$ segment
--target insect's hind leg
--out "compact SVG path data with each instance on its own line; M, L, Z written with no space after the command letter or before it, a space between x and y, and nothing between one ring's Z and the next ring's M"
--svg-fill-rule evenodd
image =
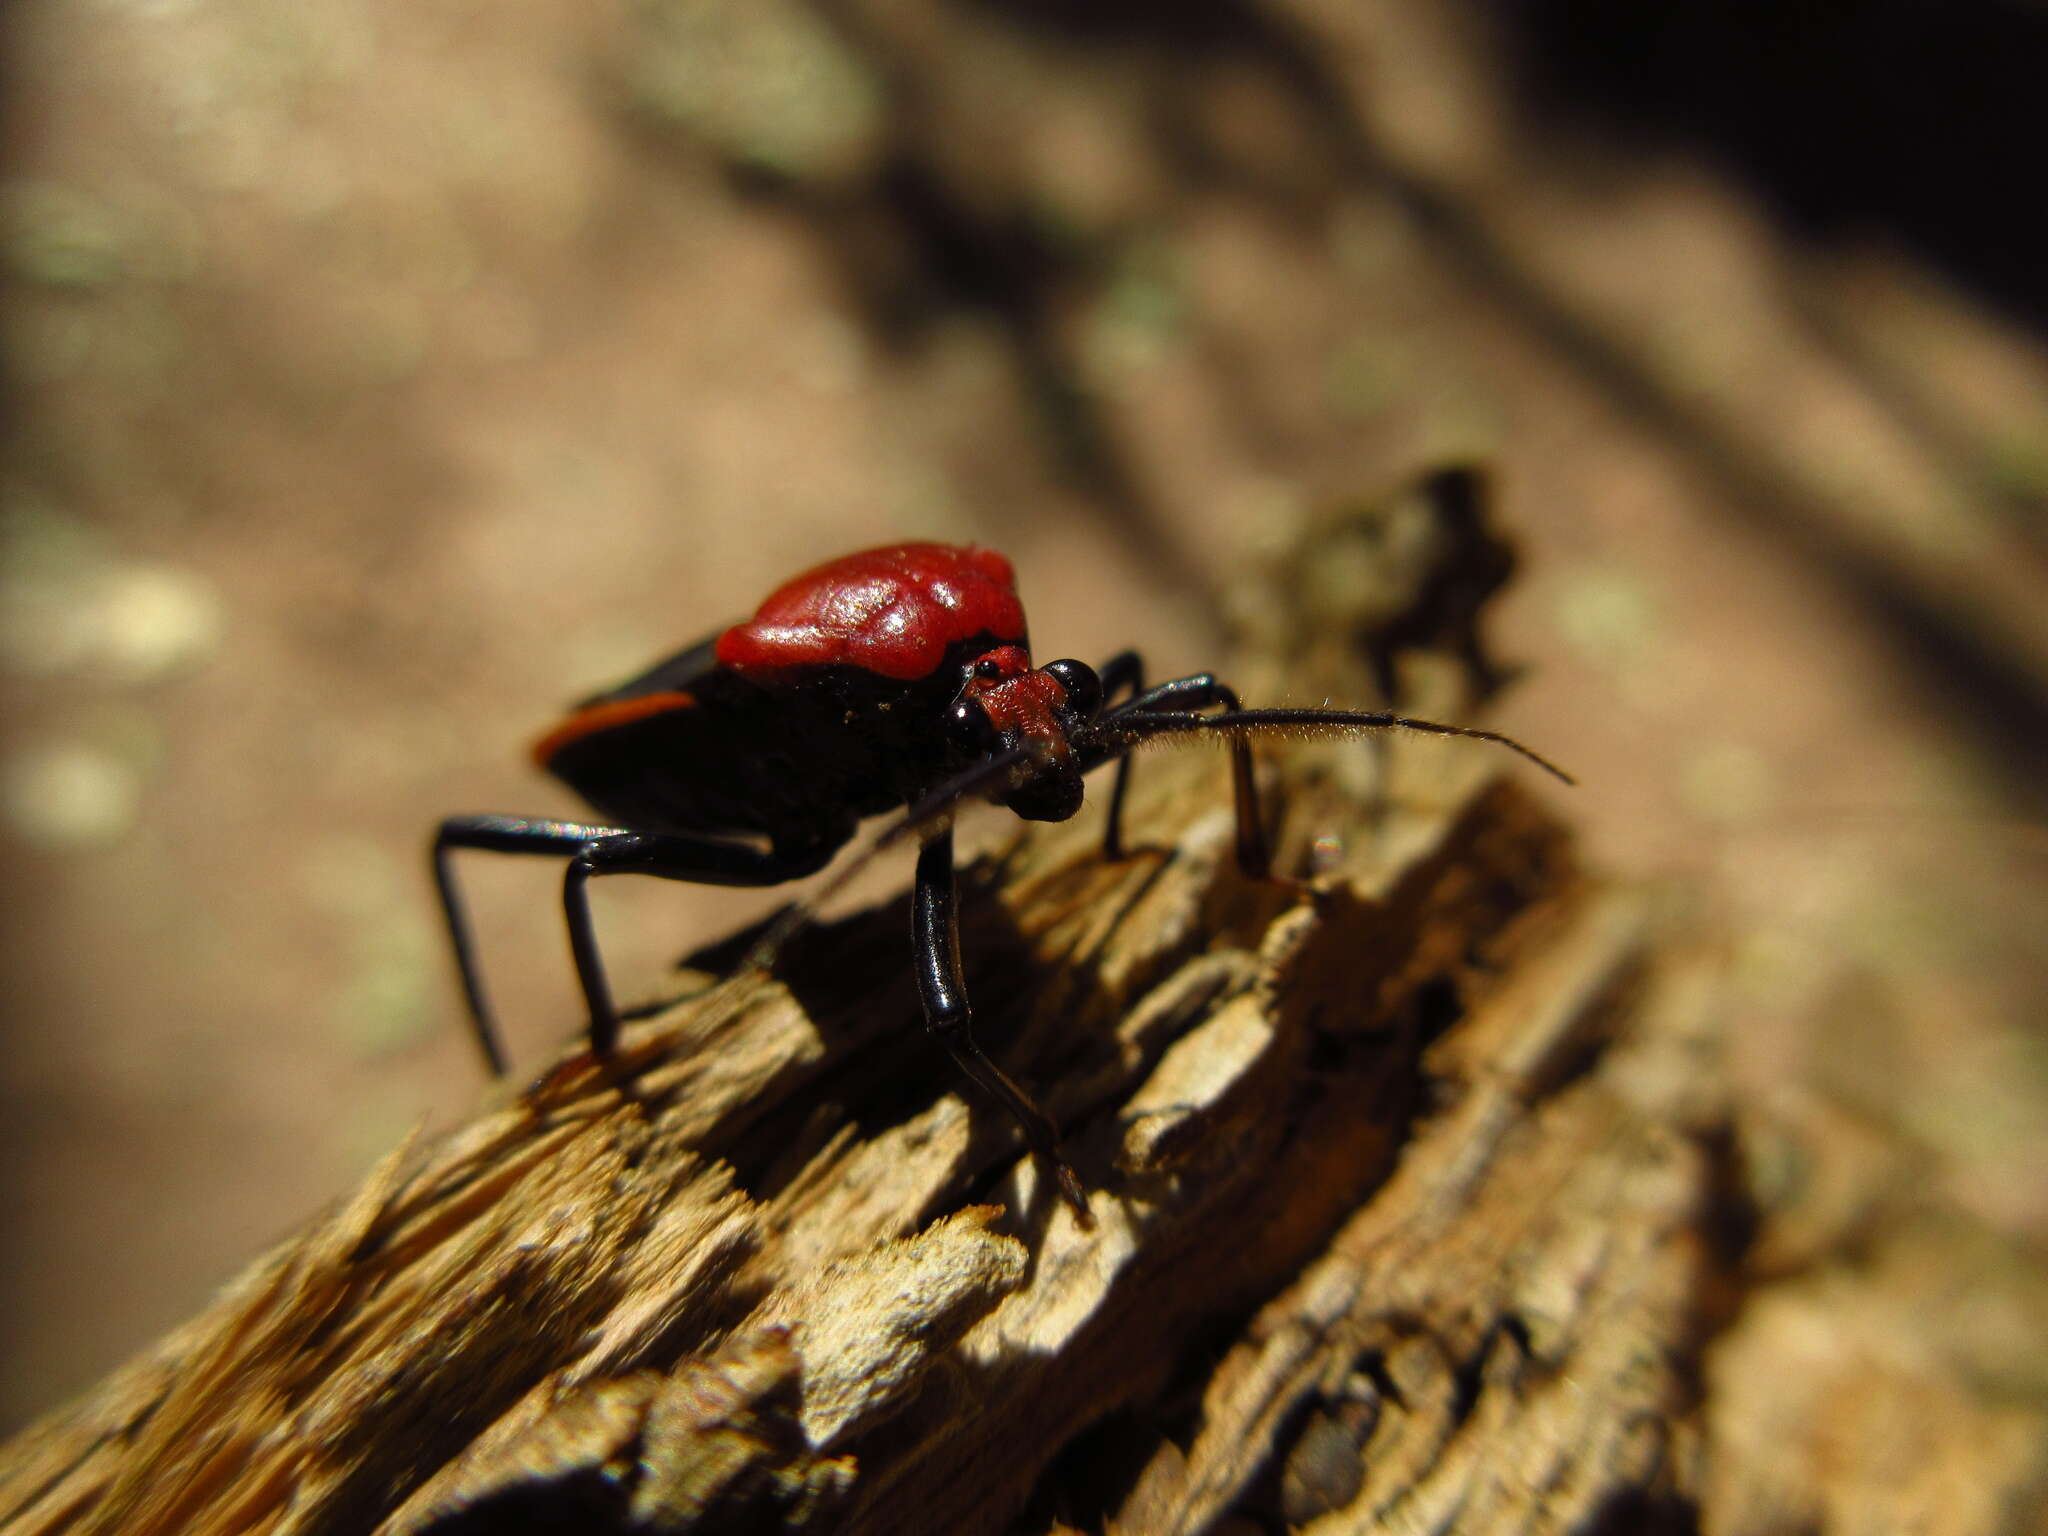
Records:
M597 943L584 884L594 874L637 873L696 883L733 886L767 886L809 874L829 862L834 845L807 847L799 851L766 850L742 843L684 837L645 835L617 827L502 815L449 817L437 828L432 857L436 886L467 1002L473 1032L492 1075L504 1076L508 1064L484 987L467 910L454 877L452 853L464 849L565 858L564 909L571 949L590 1014L589 1043L593 1055L607 1055L616 1043L619 1025Z
M1001 1104L1019 1124L1030 1148L1083 1225L1093 1224L1081 1183L1060 1153L1057 1129L1031 1097L983 1054L974 1038L959 952L952 832L950 826L930 836L920 849L913 898L913 966L928 1030L943 1044L961 1071Z
M592 1055L608 1056L617 1043L619 1020L597 942L586 890L590 878L603 875L636 874L691 883L736 887L770 886L811 874L827 865L840 843L828 841L784 849L692 836L647 834L599 828L599 835L574 848L563 883L564 914L574 961L589 1012L589 1042Z
M454 876L452 853L464 849L570 858L592 841L619 833L618 828L504 815L471 815L447 818L438 827L432 849L432 866L441 909L464 991L472 1031L492 1076L504 1076L508 1065L482 979L467 911Z

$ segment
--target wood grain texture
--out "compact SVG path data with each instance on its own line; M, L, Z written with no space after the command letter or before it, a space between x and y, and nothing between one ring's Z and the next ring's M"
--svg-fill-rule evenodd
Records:
M1134 802L1132 857L1104 862L1095 818L1009 835L966 881L964 946L984 1040L1059 1119L1098 1216L1087 1230L1050 1194L1004 1117L972 1099L918 1029L901 900L802 932L770 975L713 976L745 941L709 952L679 998L633 1024L612 1067L562 1073L436 1143L400 1146L354 1194L252 1266L202 1316L0 1453L0 1532L30 1534L624 1531L1107 1532L1883 1529L1909 1510L1926 1530L1993 1531L2020 1519L2040 1475L2041 1416L2025 1395L1988 1390L1932 1332L1902 1348L1927 1270L1860 1272L1844 1256L1899 1183L1884 1135L1829 1188L1760 1183L1758 1146L1774 1134L1840 1172L1850 1128L1734 1100L1718 1053L1724 1006L1715 946L1671 893L1613 889L1576 868L1565 829L1482 747L1398 739L1270 749L1280 866L1307 884L1249 882L1234 869L1220 753L1148 754ZM1428 655L1402 663L1419 707L1458 710L1466 673ZM2018 1306L2019 1282L1995 1277L1981 1294ZM1325 657L1314 682L1363 687Z

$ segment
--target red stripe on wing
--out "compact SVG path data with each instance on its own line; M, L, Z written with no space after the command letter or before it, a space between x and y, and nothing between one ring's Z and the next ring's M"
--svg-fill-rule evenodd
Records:
M655 693L595 704L576 711L537 741L532 748L532 757L536 764L546 770L567 747L587 738L652 717L698 706L698 701L693 694L672 691Z

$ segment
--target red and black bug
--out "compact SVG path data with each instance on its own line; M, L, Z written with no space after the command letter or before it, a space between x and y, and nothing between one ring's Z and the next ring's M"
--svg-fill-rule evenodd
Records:
M995 800L1028 820L1064 821L1081 808L1085 773L1121 758L1108 809L1105 853L1118 858L1131 747L1164 736L1224 738L1231 750L1238 862L1249 876L1265 877L1269 866L1248 742L1258 732L1345 733L1394 728L1496 741L1570 782L1541 756L1499 733L1367 711L1244 708L1232 689L1208 672L1147 686L1138 654L1125 650L1097 669L1068 658L1033 668L1011 564L997 552L971 546L911 543L861 552L819 566L775 590L752 617L581 703L534 747L535 758L608 820L599 825L493 814L444 820L433 845L434 872L476 1036L493 1073L506 1068L452 869L452 851L469 848L567 858L563 903L571 950L588 1008L590 1052L611 1052L620 1027L587 904L590 878L627 873L726 886L768 886L817 872L853 837L861 818L909 808L876 844L920 839L913 897L913 961L926 1024L965 1073L1008 1109L1068 1203L1085 1219L1087 1204L1047 1115L976 1046L957 944L952 811L971 795Z

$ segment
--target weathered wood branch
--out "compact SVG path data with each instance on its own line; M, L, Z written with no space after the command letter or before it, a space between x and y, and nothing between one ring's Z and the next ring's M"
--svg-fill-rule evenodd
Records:
M1820 1386L1773 1391L1770 1363L1738 1329L1758 1222L1718 1053L1715 967L1644 894L1606 888L1575 868L1566 834L1480 747L1395 740L1272 751L1282 862L1310 887L1247 882L1234 868L1219 761L1200 753L1148 757L1139 779L1132 858L1105 863L1093 818L1019 835L978 865L965 902L966 950L986 1043L1056 1114L1098 1214L1087 1231L1052 1197L1003 1116L970 1097L920 1031L905 963L903 902L803 933L771 976L713 979L629 1029L622 1060L493 1110L438 1144L400 1147L350 1199L256 1264L195 1321L0 1455L0 1531L19 1533L618 1531L1316 1530L1694 1527L1757 1531L1844 1510L1823 1445L1786 1412ZM1996 1500L2027 1477L2029 1419L1956 1393L1954 1428L1924 1431L1947 1481ZM1820 1383L1857 1376L1889 1410L1925 1382L1876 1370L1853 1341L1817 1358ZM1931 1507L1925 1473L1861 1459L1853 1494ZM1941 1529L1988 1528L1953 1501ZM1797 1300L1762 1326L1797 1333Z

